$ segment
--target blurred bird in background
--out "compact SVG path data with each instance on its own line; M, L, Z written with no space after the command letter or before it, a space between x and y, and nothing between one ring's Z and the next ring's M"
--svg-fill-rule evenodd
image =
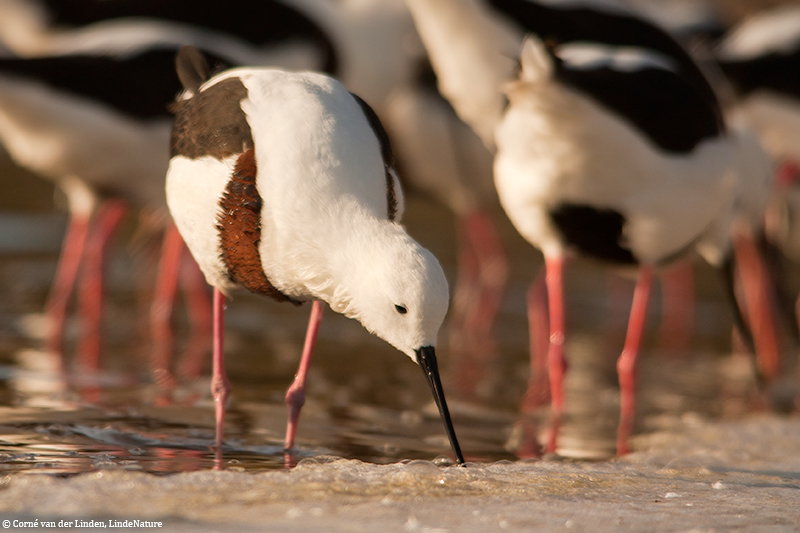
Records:
M67 305L80 268L82 272L81 306L82 330L78 366L85 370L97 370L101 344L103 258L108 241L123 217L127 204L156 213L165 221L164 177L168 160L169 131L172 120L167 108L181 87L174 71L174 56L184 42L207 48L211 57L221 64L274 64L294 68L335 69L335 56L321 30L299 12L278 2L252 2L242 7L257 7L268 23L237 25L237 35L221 33L237 22L185 3L140 2L24 2L10 0L1 4L0 40L19 57L0 59L0 138L16 163L56 182L68 198L70 220L55 281L46 309L49 320L48 348L60 353ZM159 277L150 314L153 334L152 371L156 383L169 390L176 384L170 364L172 344L170 320L183 245L171 224L166 231ZM198 270L190 265L184 266L189 310L195 329L183 372L196 377L202 364L203 344L210 334L210 305ZM214 21L220 30L201 26Z
M769 172L761 165L739 164L745 149L755 151L753 140L727 128L713 89L695 62L673 38L623 5L612 2L540 2L524 0L503 0L429 3L409 0L409 4L438 76L442 92L490 148L496 149L495 180L504 208L521 234L545 254L550 325L548 367L555 422L546 449L555 452L558 421L563 410L563 374L566 370L562 273L566 257L576 252L619 265L638 265L639 274L625 347L617 363L621 390L621 414L617 445L618 454L627 453L634 412L634 377L653 270L694 250L719 268L731 263L731 231L735 223L750 224L746 203L758 204L766 195L751 196L752 189L769 190ZM758 336L772 336L774 331L757 330ZM515 57L523 68L517 79ZM535 302L529 303L529 314L535 314Z
M527 305L531 344L531 375L522 411L529 414L552 397L555 422L563 410L564 330L562 271L572 254L593 257L640 273L625 348L618 362L622 400L618 453L625 453L633 422L634 378L651 278L700 254L725 273L730 301L737 302L732 280L739 269L743 296L733 308L746 342L758 356L757 373L767 382L779 374L780 345L770 307L769 281L756 245L772 183L772 163L748 129L752 123L772 158L789 159L793 128L769 129L791 123L789 111L765 111L754 87L770 87L769 101L788 100L786 66L776 66L775 81L752 57L764 55L770 65L791 57L788 44L775 44L780 36L797 45L790 30L766 30L772 37L737 58L744 45L721 44L714 54L721 67L699 64L677 40L700 33L709 41L723 32L713 9L687 0L683 11L659 2L645 10L642 2L603 0L341 0L231 0L224 9L186 0L0 0L0 140L16 162L57 183L67 196L71 219L47 312L52 325L47 346L58 352L71 289L82 268L80 367L97 368L100 346L102 265L106 247L128 206L160 213L165 235L159 276L150 314L153 339L151 373L165 391L176 385L170 320L181 270L195 333L179 374L198 375L212 313L196 266L187 266L181 239L164 215L164 187L170 118L166 108L181 88L174 73L174 55L181 44L195 45L220 68L242 65L321 71L333 75L374 109L391 137L405 188L428 196L455 214L458 227L457 270L445 363L459 397L484 400L507 385L496 371L504 342L493 334L509 271L497 224L499 191L506 212L521 234L544 253L548 269L528 290ZM692 322L691 300L677 297L679 285L662 286L665 332L680 347ZM719 102L717 81L708 79L709 67L727 74L741 99L733 119ZM772 216L773 240L792 241L785 218ZM531 428L520 455L538 454L535 428ZM556 423L546 446L556 450ZM792 20L788 10L773 20ZM656 25L666 23L677 38ZM778 175L793 174L790 163Z

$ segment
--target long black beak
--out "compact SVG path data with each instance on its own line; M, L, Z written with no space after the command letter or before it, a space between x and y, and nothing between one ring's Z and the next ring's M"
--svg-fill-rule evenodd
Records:
M457 439L446 402L440 378L434 346L425 346L415 351L418 364L422 369L433 394L436 403L455 456L457 464L461 465L465 462Z

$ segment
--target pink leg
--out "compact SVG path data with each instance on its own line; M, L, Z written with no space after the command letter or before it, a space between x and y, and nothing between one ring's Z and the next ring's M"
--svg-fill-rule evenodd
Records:
M489 337L499 308L507 278L508 268L508 263L495 226L488 214L483 211L476 211L462 219L462 227L478 261L478 268L480 296L477 302L473 303L471 312L467 313L467 327L484 337Z
M693 267L690 261L682 261L663 272L661 279L661 285L663 317L660 333L660 345L664 348L676 352L685 352L688 347L693 325L694 311L694 290Z
M774 179L776 187L781 188L785 188L790 186L798 180L798 176L800 176L800 162L789 159L783 162L779 167L775 174L775 178Z
M78 214L72 213L64 239L57 269L55 280L46 305L46 313L50 325L46 346L49 351L60 354L62 370L67 370L61 347L67 306L72 292L74 288L80 263L83 256L88 233L90 217Z
M550 328L550 342L548 354L548 363L552 402L555 413L559 416L563 411L563 379L566 368L566 359L564 354L565 332L563 277L563 257L546 258L546 282L548 295Z
M224 325L225 297L219 289L214 288L213 299L213 345L211 390L215 405L216 430L215 449L215 469L222 469L222 449L225 419L225 411L231 387L225 370L223 345L224 331Z
M182 358L179 375L191 378L196 378L200 376L207 351L208 339L212 337L212 309L207 290L205 279L196 262L189 254L183 254L184 259L182 264L181 275L183 289L191 324L191 338Z
M482 371L478 367L473 348L473 338L468 326L476 301L480 299L479 288L479 260L472 247L463 223L459 219L459 237L457 265L457 276L453 294L453 309L450 327L450 348L454 358L458 363L454 368L454 385L460 393L469 397L475 393Z
M760 372L765 379L769 380L777 376L780 369L780 348L772 306L772 285L763 261L752 237L741 230L733 239L735 253L746 304L745 308L755 344Z
M548 299L545 269L542 269L530 287L527 294L527 301L531 366L526 394L522 406L522 413L531 413L544 404L549 398L549 385L547 377L547 356L549 349L549 320L547 311Z
M527 300L531 363L527 389L521 405L521 413L522 417L518 426L523 432L522 441L515 454L521 458L528 458L541 457L542 450L537 437L538 427L533 416L538 408L544 405L550 397L547 373L547 355L549 347L549 320L547 314L547 288L545 280L545 269L543 268L532 283L527 293Z
M175 379L170 369L170 365L173 349L173 335L171 319L173 313L176 294L180 263L184 248L183 241L174 223L170 223L165 231L154 296L150 311L150 324L154 344L151 359L151 373L154 381L161 390L172 390L175 386Z
M110 200L103 203L97 213L96 223L86 245L84 264L81 286L80 302L81 314L84 329L79 346L79 365L81 369L96 371L98 368L101 349L101 326L103 314L103 289L104 269L107 247L112 237L122 221L127 211L127 207L124 202L117 200Z
M642 265L635 290L624 348L617 362L617 369L619 377L621 400L621 413L617 436L617 455L624 455L629 452L628 441L633 425L635 409L635 384L637 359L640 349L645 326L648 302L652 280L652 267Z
M478 283L479 270L478 259L472 246L463 219L459 219L458 232L457 278L454 290L454 315L453 320L463 329L473 306L473 301L475 300Z
M451 343L460 363L457 367L460 375L456 376L456 385L464 394L471 395L475 393L496 356L496 350L492 332L507 278L507 261L494 224L486 212L479 210L459 219L459 250L458 273L455 291L453 320L451 330Z
M305 389L307 374L310 364L323 313L323 303L318 300L314 300L307 330L303 351L297 373L292 384L288 389L285 398L288 410L288 416L285 440L285 450L291 450L294 446L300 411L305 401Z
M565 335L564 301L563 280L564 260L562 256L545 258L546 270L546 282L549 302L550 336L550 344L548 354L548 363L554 423L546 449L547 452L555 452L557 445L557 435L564 404L563 382L567 366L564 353Z

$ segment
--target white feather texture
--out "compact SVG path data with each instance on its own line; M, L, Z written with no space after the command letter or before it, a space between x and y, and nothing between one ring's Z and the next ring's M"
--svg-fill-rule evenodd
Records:
M426 88L408 86L396 90L385 107L383 115L404 174L405 183L414 189L425 192L446 205L459 216L468 215L483 205L496 204L496 195L492 181L492 156L471 128L459 120L452 108L438 94Z
M717 50L718 57L728 60L736 59L745 60L772 53L788 53L793 51L800 42L800 6L794 5L785 5L752 16L747 19L726 37Z
M163 175L169 156L168 151L170 126L167 120L142 122L115 111L104 105L62 92L28 80L7 75L0 81L0 140L17 163L55 181L77 178L84 181L88 187L105 189L116 193L138 204L159 208L164 208Z
M236 286L227 276L227 271L221 260L221 252L218 240L209 237L216 233L219 209L219 202L235 164L235 157L221 161L209 155L195 160L178 156L171 159L167 173L166 188L167 202L174 221L185 242L204 274L209 284L227 292Z
M318 74L285 72L266 69L235 69L219 75L200 88L202 92L222 80L235 77L241 80L249 94L240 103L251 129L257 166L256 187L262 200L259 252L264 271L271 283L284 294L300 299L318 298L327 302L334 310L361 321L364 326L411 357L421 346L433 346L448 306L448 288L442 269L434 257L408 236L402 226L389 220L386 176L378 140L358 102L335 80ZM176 156L167 175L167 193L171 212L211 285L229 288L220 256L216 225L219 197L232 173L233 160L211 162L208 156L193 161ZM401 315L395 306L408 310Z
M635 47L607 46L592 42L583 43L578 42L564 44L558 48L558 56L572 68L583 69L591 69L608 68L622 72L632 72L649 68L657 68L677 72L678 68L672 59L660 53Z
M495 14L479 0L466 0L459 2L440 0L406 0L437 76L440 91L451 102L461 118L473 128L490 150L494 150L494 132L505 107L505 100L500 89L501 85L511 78L517 67L516 57L522 44L523 35L519 28Z
M723 138L704 141L688 155L672 155L659 151L627 123L591 100L555 83L550 76L552 67L540 41L529 37L522 52L522 72L520 81L507 84L510 107L498 128L496 140L498 149L495 165L495 179L501 202L512 221L523 236L547 255L556 256L565 253L565 244L548 216L548 209L563 203L590 205L597 208L612 209L624 215L626 221L624 243L641 262L654 264L680 251L703 235L705 230L732 208L737 185L730 146Z
M738 216L742 217L751 227L758 228L763 222L763 216L770 197L774 190L773 181L776 169L774 161L765 150L755 133L746 125L732 122L730 134L736 154L735 161L737 172L739 188L736 209Z
M183 45L191 45L213 51L233 64L238 64L279 66L292 69L320 68L319 59L313 46L298 40L288 43L260 48L229 34L178 22L144 17L121 17L117 19L102 21L75 28L62 28L49 24L45 12L38 3L21 0L0 0L0 42L17 56L28 57L92 54L128 56L159 48L176 49Z
M758 133L764 147L773 157L781 159L787 158L800 162L800 100L768 90L757 90L745 97L737 104L734 114L737 119L744 120Z
M383 106L390 93L399 85L412 78L418 65L425 58L425 51L414 28L414 23L403 0L339 0L332 2L313 0L281 0L307 15L329 34L337 51L339 66L336 76L348 89L362 98L383 117Z
M774 158L800 160L800 100L794 95L772 89L767 83L763 86L752 90L741 96L733 112L733 120L747 122L758 134L765 148ZM760 57L793 53L800 45L800 6L785 5L768 10L749 17L731 31L718 46L715 52L721 61L753 61L758 65ZM780 66L766 64L761 68L776 69ZM771 76L780 75L776 71Z

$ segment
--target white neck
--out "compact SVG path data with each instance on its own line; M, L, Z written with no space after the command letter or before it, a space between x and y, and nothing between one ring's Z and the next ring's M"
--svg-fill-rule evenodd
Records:
M329 238L336 243L325 250L330 267L328 280L321 280L316 287L309 287L316 293L315 297L325 300L333 310L353 318L358 318L358 311L353 305L354 291L368 289L372 282L379 283L377 279L382 274L386 258L385 252L393 240L399 239L411 241L401 226L386 219L378 219L355 208L346 221L352 231L336 233L332 231Z
M439 88L452 104L460 117L474 129L490 150L494 149L493 133L505 107L505 100L500 89L502 84L511 79L517 67L517 59L523 40L523 35L520 29L494 13L479 0L407 0L408 5L438 77Z

